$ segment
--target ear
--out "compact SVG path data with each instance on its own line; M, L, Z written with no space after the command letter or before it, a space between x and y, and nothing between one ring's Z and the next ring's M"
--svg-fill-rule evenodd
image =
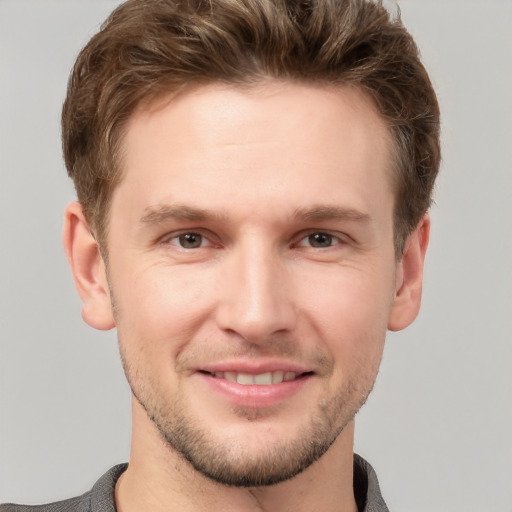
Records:
M388 329L394 331L398 331L403 329L411 324L417 316L420 308L422 289L424 261L429 239L430 229L430 217L426 213L415 229L407 238L403 255L397 267L395 294L388 323Z
M105 330L112 329L115 325L112 309L105 265L96 240L93 235L79 203L75 202L66 207L63 234L63 244L74 278L76 288L83 302L82 315L85 322L96 329Z

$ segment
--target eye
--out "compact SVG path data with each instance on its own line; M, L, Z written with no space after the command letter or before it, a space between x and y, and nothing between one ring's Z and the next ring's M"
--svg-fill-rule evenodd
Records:
M322 249L331 247L340 243L340 239L337 237L328 233L322 232L315 232L309 234L300 241L298 245L302 247L310 247Z
M178 235L169 240L169 243L176 245L184 249L196 249L202 247L206 245L207 241L204 236L198 233L190 232L186 232Z

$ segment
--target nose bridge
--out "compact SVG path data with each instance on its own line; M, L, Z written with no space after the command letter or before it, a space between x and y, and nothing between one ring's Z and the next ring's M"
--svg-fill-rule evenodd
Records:
M222 328L235 332L248 341L255 343L262 342L274 333L292 330L294 322L294 310L289 285L289 278L283 263L278 255L271 245L258 241L254 238L245 241L234 248L230 256L227 272L227 281L224 285L218 313L219 323Z

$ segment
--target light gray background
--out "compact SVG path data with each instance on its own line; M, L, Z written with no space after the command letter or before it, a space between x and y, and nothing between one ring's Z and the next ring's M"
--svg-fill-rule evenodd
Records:
M434 81L442 105L444 158L434 209L432 239L426 267L423 311L415 324L405 332L390 335L376 389L357 421L356 449L376 467L387 502L393 511L432 511L477 512L512 511L512 113L512 1L446 1L404 0L401 4L404 21L415 36ZM77 53L117 2L102 0L0 0L0 422L0 501L35 503L63 498L83 492L111 465L128 459L130 430L129 394L118 360L115 334L95 332L81 321L79 301L67 268L60 241L63 208L75 196L61 160L59 118L67 77Z

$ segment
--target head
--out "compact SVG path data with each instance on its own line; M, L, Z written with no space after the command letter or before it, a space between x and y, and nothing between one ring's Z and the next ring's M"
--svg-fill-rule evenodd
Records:
M439 132L439 111L436 97L414 41L399 19L393 19L380 3L362 0L293 2L283 0L193 1L182 2L166 1L142 2L136 0L125 3L115 10L79 55L70 79L62 116L64 157L68 171L74 182L80 203L102 249L106 249L110 200L114 189L122 179L122 142L126 124L136 110L155 101L159 98L201 85L221 83L247 88L273 78L298 83L356 87L371 99L388 127L392 142L394 204L394 234L397 257L401 256L406 238L430 206L433 187L440 161Z
M134 432L155 432L203 474L224 484L244 486L267 485L290 479L323 457L331 446L346 443L352 419L372 388L380 361L386 329L403 329L417 316L428 231L427 211L439 159L437 102L411 37L378 3L358 1L337 2L221 1L213 2L128 2L117 9L78 57L63 112L65 158L81 204L68 210L65 240L88 323L102 329L117 326L124 367L135 398Z

